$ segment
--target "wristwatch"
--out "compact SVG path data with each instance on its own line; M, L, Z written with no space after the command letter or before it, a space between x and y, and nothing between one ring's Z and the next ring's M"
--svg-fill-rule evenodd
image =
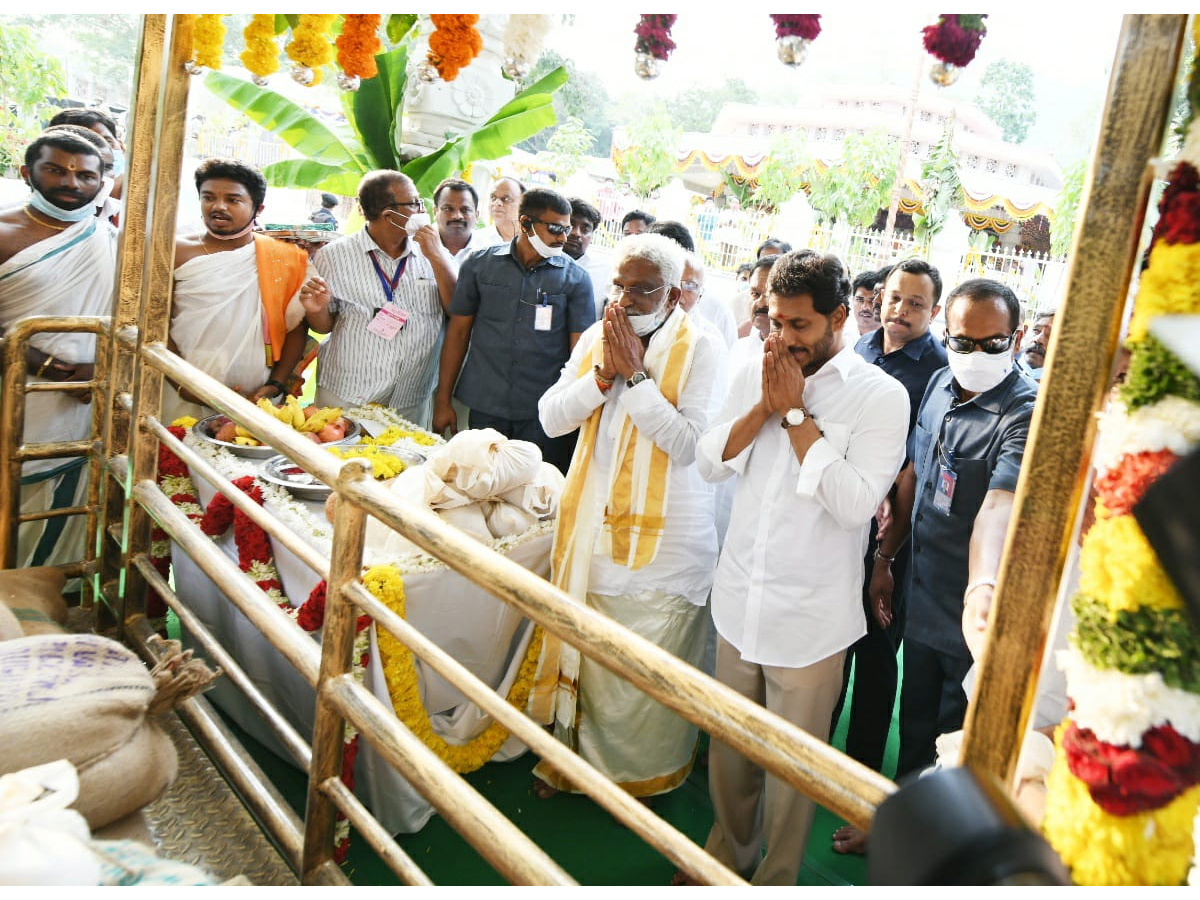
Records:
M627 387L632 388L644 381L648 380L649 377L645 371L640 371L632 374L632 376L626 381Z
M785 429L796 426L801 425L808 416L806 410L800 407L796 407L788 410L781 420L781 426Z

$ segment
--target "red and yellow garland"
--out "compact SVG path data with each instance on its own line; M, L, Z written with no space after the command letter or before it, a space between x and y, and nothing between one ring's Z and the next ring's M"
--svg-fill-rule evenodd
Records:
M436 68L441 78L447 82L453 81L462 69L469 65L483 50L483 40L476 27L479 17L475 14L432 14L430 18L435 28L429 39L428 61Z

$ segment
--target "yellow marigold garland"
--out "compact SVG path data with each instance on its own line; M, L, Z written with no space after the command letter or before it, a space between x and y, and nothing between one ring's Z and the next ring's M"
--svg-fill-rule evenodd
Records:
M508 738L509 732L502 724L495 720L475 738L463 745L450 744L434 732L429 716L421 701L414 659L411 651L385 629L377 628L377 635L381 661L396 716L450 767L461 774L475 771L491 759ZM363 583L373 595L398 615L405 617L405 597L403 579L396 567L389 565L371 567L363 576ZM524 710L536 670L543 637L542 628L536 627L516 679L508 693L507 702L519 710Z
M198 14L196 18L193 33L193 58L196 65L214 70L221 69L222 48L226 30L222 20L225 16L218 14Z
M313 73L312 85L319 84L322 78L320 68L334 59L334 48L329 38L336 15L318 14L301 14L297 25L292 32L292 37L285 47L288 57L299 65L310 69Z
M349 14L344 17L342 32L336 40L338 65L347 76L356 76L362 79L374 78L378 73L375 57L382 49L382 43L378 36L378 29L382 18L381 15Z
M483 48L482 38L475 26L480 17L474 14L432 14L430 18L435 28L429 39L429 61L436 69L445 82L453 81L462 69L481 53Z
M1195 289L1200 280L1200 244L1169 244L1159 241L1150 253L1149 267L1142 276L1133 315L1130 322L1128 340L1133 343L1145 339L1151 321L1162 314L1200 314L1200 293Z
M1126 816L1113 816L1093 802L1085 784L1071 773L1060 745L1049 776L1043 831L1070 870L1075 884L1098 885L1181 885L1185 880L1193 850L1192 825L1200 799L1200 785L1188 790L1169 804L1154 811Z
M279 46L276 36L274 22L275 16L271 14L255 14L243 32L245 48L240 58L246 69L259 78L264 78L279 70Z
M1183 607L1183 602L1172 582L1162 569L1155 554L1132 515L1122 515L1097 520L1084 539L1080 559L1080 590L1103 601L1112 610L1135 611L1142 608L1159 609L1178 609Z

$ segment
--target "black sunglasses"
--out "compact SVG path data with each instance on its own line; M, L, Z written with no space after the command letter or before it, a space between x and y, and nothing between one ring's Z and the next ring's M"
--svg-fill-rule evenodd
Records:
M1010 349L1016 334L1011 334L1005 337L995 337L979 340L945 334L943 338L944 345L949 349L957 353L972 353L977 347L985 353L994 355L1002 353Z
M531 217L531 221L544 225L549 233L556 236L560 236L568 234L571 230L572 226L569 224L550 223L535 217Z

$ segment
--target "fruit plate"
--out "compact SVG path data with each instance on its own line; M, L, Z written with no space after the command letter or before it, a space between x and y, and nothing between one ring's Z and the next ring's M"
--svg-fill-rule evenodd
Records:
M263 462L259 473L265 481L283 487L299 499L316 500L324 500L331 493L332 489L284 455L276 455ZM398 457L409 467L419 465L424 461L423 457L405 448L379 447L376 451ZM339 450L352 450L357 444L348 446L344 443L338 443Z
M226 449L236 456L254 459L269 459L279 454L278 448L269 445L249 446L218 440L213 436L214 428L220 428L219 420L229 420L222 413L203 418L192 426L193 433L203 440ZM345 436L342 440L331 442L325 446L335 445L340 446L358 443L361 439L362 429L358 421L348 420L350 424Z

